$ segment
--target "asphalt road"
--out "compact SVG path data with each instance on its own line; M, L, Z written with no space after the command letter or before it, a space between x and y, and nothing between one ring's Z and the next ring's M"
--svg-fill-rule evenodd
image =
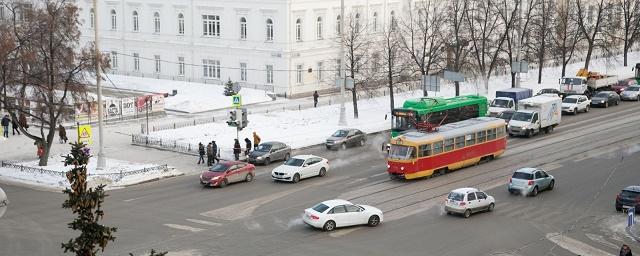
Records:
M563 117L563 123L553 133L529 138L509 138L507 153L494 161L434 178L414 181L390 181L385 173L386 163L379 149L384 138L371 138L369 146L341 151L327 151L320 147L295 152L316 154L329 158L332 168L326 177L304 180L297 184L271 182L268 172L276 165L258 168L258 175L252 183L237 183L222 189L201 188L196 175L188 175L109 192L105 205L105 224L118 227L117 239L106 248L105 255L126 255L130 252L140 255L151 248L170 251L174 255L575 255L614 255L622 242L632 243L624 232L624 216L613 209L613 199L620 188L637 183L639 175L635 169L640 163L639 144L640 104L631 101L608 109L594 109L589 113ZM75 235L65 226L72 218L71 213L60 208L65 195L12 186L2 185L11 202L7 213L0 220L0 255L62 255L59 244ZM339 229L329 233L315 230L301 223L302 210L324 199L341 198L380 207L385 213L385 222L377 228L361 227ZM497 198L495 212L478 214L468 219L443 214L441 203L446 193L453 189L468 186L479 187ZM510 196L504 189L512 170L525 166L542 166L557 178L556 189L533 198ZM638 252L640 247L632 246Z

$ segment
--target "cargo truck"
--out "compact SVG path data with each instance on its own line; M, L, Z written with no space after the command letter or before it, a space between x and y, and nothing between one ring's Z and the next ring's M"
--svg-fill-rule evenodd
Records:
M523 99L532 97L533 92L532 89L524 88L511 88L507 89L501 90L496 91L496 95L495 99L491 101L489 108L489 116L496 117L501 113L506 110L517 110L518 102Z
M523 136L530 137L543 131L549 133L553 131L554 127L560 124L561 118L561 109L562 101L560 97L554 97L546 95L539 95L526 99L520 100L518 104L518 111L515 112L508 124L508 134L511 136Z
M560 91L564 96L569 95L581 94L590 97L597 91L609 89L618 82L618 77L614 75L606 75L595 72L588 71L585 69L580 69L575 76L571 77L564 77L559 80L560 86Z

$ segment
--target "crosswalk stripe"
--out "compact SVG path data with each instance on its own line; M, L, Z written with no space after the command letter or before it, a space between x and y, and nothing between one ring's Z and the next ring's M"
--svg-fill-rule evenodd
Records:
M188 221L195 223L211 226L222 226L222 224L220 223L212 222L203 220L193 219L185 219Z
M558 233L546 233L546 238L550 241L567 250L575 254L580 255L605 256L613 256L613 254L604 251L567 236L566 235L562 235Z
M187 226L175 224L162 224L165 226L176 229L185 230L193 232L199 232L204 231L207 229L198 228Z

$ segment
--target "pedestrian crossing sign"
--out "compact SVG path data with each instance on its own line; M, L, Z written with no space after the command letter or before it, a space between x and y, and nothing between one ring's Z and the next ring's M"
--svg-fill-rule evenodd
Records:
M236 95L232 95L232 107L234 107L238 108L242 106L241 95L239 94L234 94Z
M79 125L78 128L78 142L80 143L84 143L88 145L91 145L92 143L92 134L91 125Z

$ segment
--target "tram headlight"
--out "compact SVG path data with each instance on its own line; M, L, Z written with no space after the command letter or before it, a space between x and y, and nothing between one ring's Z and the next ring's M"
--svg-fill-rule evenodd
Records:
M404 169L404 167L401 167L400 170L403 171Z
M387 165L387 169L391 168L390 167L390 165Z

